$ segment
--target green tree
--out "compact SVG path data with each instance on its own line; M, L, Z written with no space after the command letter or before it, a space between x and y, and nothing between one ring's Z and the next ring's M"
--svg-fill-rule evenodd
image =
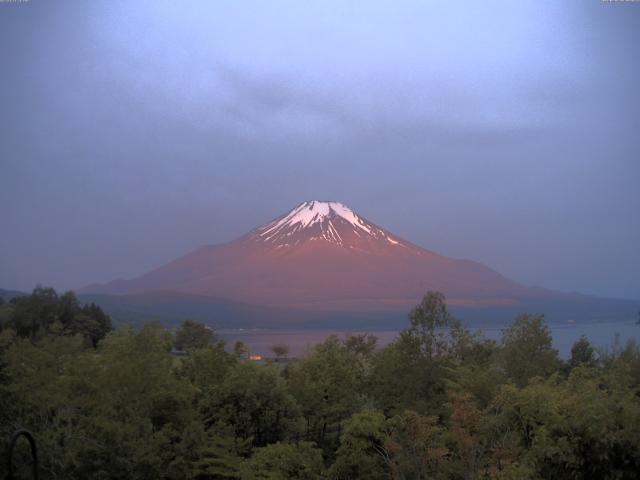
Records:
M179 375L186 379L197 389L199 398L208 394L219 387L233 366L237 363L237 359L233 356L225 351L222 341L208 347L194 351L180 362L176 370Z
M371 357L376 348L378 339L376 336L369 334L362 334L358 335L348 334L343 341L345 348L352 353L365 357Z
M162 474L162 478L170 479L219 480L240 479L240 467L247 449L247 444L236 439L229 430L217 428L205 430L201 422L194 422L181 432L172 432L170 436L159 443L155 449L164 452L162 462L166 467ZM180 443L175 443L178 438Z
M449 394L453 393L470 396L472 400L482 409L487 408L499 390L501 385L506 381L505 376L498 364L500 352L495 341L484 339L481 334L463 335L456 347L456 359L447 371L447 385Z
M571 356L569 362L569 367L572 369L581 365L594 367L596 363L595 350L587 338L583 336L574 343L571 349Z
M439 292L430 291L423 298L417 306L411 312L409 316L410 324L409 328L401 333L401 337L410 337L412 341L417 343L423 355L431 359L435 356L441 356L451 353L456 337L462 333L462 324L449 313L444 295Z
M524 386L534 377L539 376L545 378L558 370L560 366L560 362L557 351L552 346L552 337L542 315L534 315L522 314L516 318L512 324L502 332L502 340L501 363L507 377L517 385Z
M327 429L331 425L337 426L341 422L360 409L365 401L363 390L362 374L359 370L361 364L356 356L345 348L336 336L331 336L323 343L315 346L307 356L293 364L289 370L288 377L290 389L302 408L303 414L307 422L307 431L319 442L324 441Z
M61 323L63 328L70 329L75 315L80 311L80 304L75 294L70 290L59 296L58 303L58 316L57 320Z
M377 406L388 415L401 413L406 409L411 409L421 413L443 413L443 406L446 401L446 385L452 363L456 358L456 352L461 351L459 339L469 340L466 331L459 322L449 314L443 294L436 292L428 292L417 306L411 311L409 328L401 332L394 342L374 356L371 376L370 387Z
M201 407L207 427L222 425L230 426L235 437L250 441L252 445L258 447L284 439L298 428L299 409L292 395L288 392L286 383L276 367L245 362L236 362L228 371L223 380L203 397Z
M99 341L103 339L112 329L111 319L96 304L80 305L74 293L70 291L58 296L54 289L37 286L30 295L16 298L5 314L7 318L2 321L3 325L13 328L19 336L29 338L33 341L38 341L48 335L63 335L68 336L81 335L89 346L96 348Z
M184 432L199 419L199 413L193 408L195 389L174 372L174 360L170 353L172 338L169 332L155 325L145 325L138 333L129 328L120 328L100 343L98 352L87 351L68 371L74 380L72 384L72 397L79 400L82 413L80 419L81 434L74 436L66 445L79 465L68 465L71 472L66 472L65 478L158 478L163 476L183 439Z
M640 467L640 439L637 426L640 419L640 407L632 392L622 387L618 378L605 375L591 368L580 366L572 371L568 380L563 382L557 377L532 382L524 388L520 389L513 385L505 385L495 401L491 411L497 413L493 419L493 452L501 446L500 438L511 437L511 463L529 472L529 478L626 479L636 478Z
M353 415L344 422L344 431L340 438L340 445L336 453L336 458L329 471L329 478L337 480L348 480L358 478L364 478L373 480L389 478L392 459L388 448L393 428L392 423L388 421L381 412L374 410L364 410Z
M4 329L13 327L10 323L14 312L14 305L9 302L4 302L0 307L0 331L4 330Z
M73 316L70 322L66 327L64 331L68 334L74 335L78 334L82 336L88 344L90 344L93 348L97 348L99 342L105 338L108 333L112 330L112 326L110 317L104 313L100 307L92 303L81 307Z
M13 313L10 320L10 325L16 332L19 336L29 338L34 341L43 337L48 331L59 319L59 305L58 296L54 289L37 286L29 296L19 297L15 299Z
M242 480L285 480L289 479L304 480L321 480L323 468L322 453L312 442L300 442L296 444L276 443L255 450L254 455L241 466Z
M29 339L17 337L11 329L0 334L0 362L2 366L0 386L0 450L3 450L12 432L19 428L29 428L37 438L40 455L40 462L44 469L60 471L68 458L63 445L78 432L78 411L79 403L72 393L72 383L68 372L74 360L82 355L82 340L77 337L46 337L36 344ZM16 465L29 465L28 457L17 460ZM0 478L5 476L3 462L0 466Z
M213 343L215 339L215 334L213 329L199 322L191 320L184 320L175 333L174 345L177 350L182 350L191 351L204 348Z

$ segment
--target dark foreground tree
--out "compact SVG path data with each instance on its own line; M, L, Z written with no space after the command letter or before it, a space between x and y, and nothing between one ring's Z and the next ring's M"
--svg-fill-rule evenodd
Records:
M596 361L595 350L587 338L583 336L574 343L571 349L571 356L569 360L569 368L573 369L579 366L588 366L590 367L595 366Z
M90 480L94 479L175 480L334 478L478 480L491 479L574 479L635 480L640 467L640 349L635 341L598 351L597 362L588 343L581 339L574 345L570 369L558 360L542 318L527 315L518 317L499 344L484 340L451 322L440 295L432 295L415 310L410 328L388 347L376 348L372 337L329 338L299 359L291 359L283 368L241 360L219 341L179 357L171 354L174 336L160 324L148 324L139 330L119 327L91 348L87 342L92 328L79 328L89 322L82 315L92 315L72 294L57 295L41 290L23 304L17 301L0 306L3 329L0 333L0 452L6 452L7 440L15 428L24 427L34 432L39 448L42 479ZM17 451L18 478L28 478L29 454L20 447ZM11 324L15 309L20 310L21 335ZM7 477L6 463L0 461L0 478ZM42 312L43 322L29 312Z
M247 358L249 354L249 347L243 342L238 340L234 344L234 345L233 349L236 356L240 358Z
M191 351L204 348L213 343L215 338L215 334L212 328L199 322L192 320L184 320L176 331L174 341L174 347L179 350Z
M277 344L272 346L272 352L276 355L276 359L278 360L284 358L286 358L289 353L289 346L285 344Z
M98 344L112 329L111 319L99 306L92 304L81 305L74 293L70 291L59 296L54 289L37 286L30 295L16 298L8 305L2 308L0 314L0 326L13 329L18 336L36 341L43 339L48 335L62 335L66 336L81 335L88 346L96 348Z

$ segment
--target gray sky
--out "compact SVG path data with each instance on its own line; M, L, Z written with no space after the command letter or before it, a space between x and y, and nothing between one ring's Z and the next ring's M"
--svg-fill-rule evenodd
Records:
M228 241L309 199L338 199L372 221L413 242L446 255L477 260L524 284L640 300L640 3L587 0L356 2L334 1L57 1L31 0L25 3L0 3L0 287L30 289L37 283L66 288L137 275L202 245Z

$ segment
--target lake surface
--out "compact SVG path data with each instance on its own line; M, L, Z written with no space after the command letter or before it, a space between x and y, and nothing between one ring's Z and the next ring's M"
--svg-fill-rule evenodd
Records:
M232 348L234 342L240 340L250 347L251 353L266 356L272 356L271 347L276 344L287 344L290 349L290 356L302 356L309 346L323 342L327 337L333 334L342 338L347 334L370 333L378 337L378 345L383 346L393 341L398 334L398 330L367 331L359 330L305 330L301 329L281 330L222 330L218 332L227 343L228 347ZM617 335L622 346L629 340L634 339L640 343L640 326L633 322L616 322L612 323L562 324L553 324L549 325L553 338L554 346L563 358L569 358L570 350L574 342L584 335L597 347L612 347ZM472 328L473 331L482 330L487 338L497 340L501 339L501 332L504 327L484 327L479 329Z

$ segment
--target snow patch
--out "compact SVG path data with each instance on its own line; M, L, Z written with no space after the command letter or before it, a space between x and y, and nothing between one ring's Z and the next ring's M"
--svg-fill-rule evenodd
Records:
M371 227L361 220L359 216L346 206L339 202L314 201L305 202L295 208L280 220L268 225L266 229L260 233L260 236L265 237L265 240L269 240L273 234L284 228L305 228L320 223L334 216L340 217L355 227L370 234L373 233Z

